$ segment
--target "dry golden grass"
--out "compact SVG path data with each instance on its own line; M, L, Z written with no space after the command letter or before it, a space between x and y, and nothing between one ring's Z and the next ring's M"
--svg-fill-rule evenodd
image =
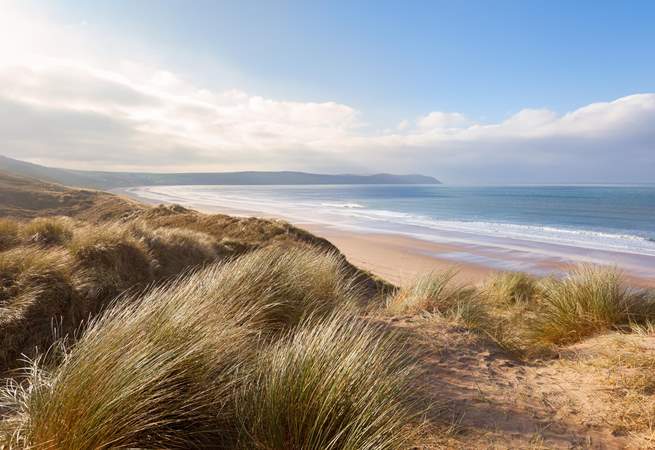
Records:
M500 305L509 305L532 302L538 294L538 287L537 280L533 277L527 274L519 272L500 272L491 276L487 279L482 287L482 291L485 297L492 303Z
M16 246L20 243L19 234L19 224L15 221L8 219L1 218L0 221L0 251L3 251L15 246Z
M70 330L80 319L83 311L71 286L71 258L65 250L48 250L31 247L22 247L0 253L0 367L15 365L17 358L23 353L29 353L37 346L48 347L53 339L53 328L57 328Z
M48 218L36 218L22 226L20 230L20 234L25 242L31 244L36 244L45 246L54 245L64 245L72 239L73 235L73 225L70 219L62 217L52 217Z
M387 300L387 311L392 314L414 314L423 312L432 313L448 314L456 310L463 304L469 304L476 295L475 288L458 284L453 280L457 274L456 269L442 272L432 272L420 277L412 284L399 289Z
M133 235L139 239L145 246L149 254L154 260L154 275L159 278L176 275L190 268L218 260L220 247L216 239L206 233L178 228L164 228L152 229L143 223L132 224L130 229Z
M605 386L600 394L609 407L596 412L602 422L606 423L615 434L628 435L631 439L631 448L655 448L655 339L641 335L616 333L600 337L596 340L581 345L586 346L585 351L576 353L573 358L562 362L572 364L576 369L596 378Z
M337 254L329 253L310 247L285 248L281 247L270 247L252 252L226 264L210 269L220 281L216 283L217 295L222 298L230 297L233 304L259 307L256 321L263 324L267 330L273 333L291 328L309 317L316 319L328 315L338 308L355 308L362 302L360 286L347 272L342 260Z
M109 224L102 226L88 226L78 229L68 247L76 261L77 267L74 277L76 287L84 296L99 299L105 299L114 297L129 289L145 285L153 280L153 267L145 245L131 234L127 226L120 224Z
M533 342L545 345L573 343L596 333L627 326L631 323L642 323L655 318L655 303L641 291L632 290L626 285L624 276L616 269L583 265L568 274L565 278L560 280L548 279L541 283L541 296L535 318L531 324Z
M608 383L611 389L612 402L616 402L611 410L608 419L616 431L630 432L638 441L649 442L649 446L655 446L655 347L651 338L649 347L644 346L641 342L634 341L622 343L620 339L614 351L605 354L601 364L610 369Z
M256 360L253 380L243 387L236 411L244 429L239 448L276 450L295 449L390 449L411 448L416 436L408 426L416 419L417 408L410 403L415 369L410 350L402 345L397 337L357 319L339 313L323 320L302 326L297 332L275 344Z
M281 220L271 220L248 217L234 217L221 214L207 215L196 212L177 205L160 206L136 213L130 218L145 222L151 229L164 228L184 229L202 232L214 237L219 243L219 252L222 257L237 256L258 248L274 245L288 246L309 245L327 252L339 253L337 248L326 240ZM349 263L343 258L343 262L347 271L360 281L365 289L368 296L373 297L391 290L393 286L385 281L361 270Z
M63 351L62 362L48 371L45 357L32 366L24 383L12 382L1 392L0 408L7 413L0 425L0 441L13 446L66 449L120 447L317 449L330 448L404 448L411 440L412 408L405 401L413 363L395 338L342 312L333 315L341 302L350 302L352 293L349 279L337 280L340 272L334 256L317 251L266 249L220 266L212 266L155 289L138 298L122 299L98 318L71 349ZM283 338L267 350L269 339L277 335ZM280 334L283 327L294 334Z

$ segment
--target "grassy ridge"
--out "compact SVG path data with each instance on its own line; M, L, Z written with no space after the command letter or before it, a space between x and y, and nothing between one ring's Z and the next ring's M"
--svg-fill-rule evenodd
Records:
M379 319L410 317L440 318L520 359L542 358L599 335L615 333L638 341L583 363L605 369L617 410L605 419L628 433L653 433L653 359L641 338L655 330L655 297L652 292L630 288L620 271L583 265L562 278L538 279L521 273L498 273L477 287L458 283L455 271L437 272L420 277L414 284L393 289L355 269L325 241L282 222L203 215L180 207L160 207L130 212L100 225L67 217L38 218L27 222L0 220L0 359L5 368L23 367L21 372L12 372L0 394L0 447L69 449L123 447L156 448L305 449L409 449L421 444L421 390L418 349Z
M46 357L36 362L22 383L11 383L2 395L2 406L10 412L1 424L0 432L9 445L68 449L119 447L188 447L285 449L290 448L323 449L327 448L370 449L403 448L411 443L413 433L401 430L410 425L415 413L407 400L414 363L393 334L354 317L348 310L357 303L355 280L345 277L343 264L333 255L314 250L276 249L261 250L223 265L215 265L152 290L139 297L120 301L96 319L73 347L54 357L58 362L49 370Z
M192 267L219 258L221 249L217 246L209 253L196 251L213 238L196 232L190 237L182 230L152 231L160 237L155 241L144 239L137 234L134 224L116 222L99 227L65 218L41 218L24 223L4 221L1 240L5 243L5 251L0 253L0 276L2 283L0 295L0 368L13 367L21 354L33 354L34 347L46 348L53 342L53 329L66 333L73 331L81 323L98 312L115 296L129 289L138 289L183 269L177 262L183 258L185 267ZM190 251L180 251L178 234L184 234ZM169 259L158 258L164 248Z
M135 211L121 218L96 224L64 217L38 218L25 222L3 219L0 223L0 371L19 366L22 355L33 356L35 348L46 349L53 343L55 334L69 334L102 310L115 297L127 291L136 292L153 283L158 283L189 270L218 261L225 261L259 248L275 246L290 249L311 245L331 252L337 252L330 244L284 222L205 215L179 207L161 207ZM334 259L343 263L347 275L356 277L361 288L369 293L378 291L383 285L347 263L341 255L334 253ZM303 285L303 291L316 293L325 288L324 299L333 293L327 285ZM241 277L240 284L247 285L251 282ZM298 254L299 269L303 260ZM302 270L293 276L302 277Z

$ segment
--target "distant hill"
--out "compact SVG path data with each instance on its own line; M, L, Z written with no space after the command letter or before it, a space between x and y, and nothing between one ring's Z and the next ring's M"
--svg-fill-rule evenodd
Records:
M18 176L0 171L0 218L7 218L30 219L35 217L54 216L69 216L89 221L98 221L117 218L136 211L145 210L145 206L126 198L100 191L88 189L69 188L58 184L54 184L32 178Z
M151 185L293 185L360 184L441 184L435 177L414 174L408 175L379 174L369 175L356 175L348 174L336 175L318 174L290 171L268 172L249 171L245 172L191 173L169 173L113 172L74 170L48 167L0 156L0 170L10 173L58 183L69 186L108 189L123 187Z

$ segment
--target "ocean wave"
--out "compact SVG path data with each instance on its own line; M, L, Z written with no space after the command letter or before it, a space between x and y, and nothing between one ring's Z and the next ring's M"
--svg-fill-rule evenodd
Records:
M286 216L291 219L314 221L345 228L354 227L384 232L398 232L430 240L501 244L498 240L507 240L569 246L595 250L619 252L655 256L655 241L652 236L642 236L628 233L554 226L478 221L441 220L426 215L381 209L370 209L359 203L346 201L293 201L234 192L200 191L191 187L149 187L134 189L135 193L148 198L166 202L171 201L195 205L222 206Z
M564 228L549 226L519 224L479 221L438 220L429 217L399 212L380 210L367 210L363 212L353 212L351 216L364 220L375 222L386 222L423 228L435 231L443 231L468 234L490 238L502 238L553 244L568 245L590 249L620 251L640 254L655 255L655 241L651 238L630 234L582 229Z
M321 203L320 205L324 207L337 208L346 208L351 209L360 208L364 208L366 207L362 205L357 203L351 202L338 203L336 202L332 202L330 203Z

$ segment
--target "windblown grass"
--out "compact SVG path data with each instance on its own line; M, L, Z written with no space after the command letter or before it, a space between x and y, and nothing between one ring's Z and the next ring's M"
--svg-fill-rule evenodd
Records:
M19 244L20 241L19 236L19 224L12 220L2 218L0 221L0 251L6 250Z
M68 254L63 250L52 251L35 247L21 247L0 253L0 306L5 306L13 302L14 298L25 292L29 291L35 287L42 284L47 287L48 275L55 273L59 273L69 278L71 260Z
M492 303L500 305L512 305L520 303L526 303L534 301L538 293L537 279L527 274L520 272L501 272L493 275L488 278L482 288L483 293L488 300Z
M190 268L208 263L216 260L219 255L219 245L215 238L205 233L179 228L162 228L151 230L146 224L136 224L132 226L132 233L143 242L149 253L154 259L154 275L159 278L172 276Z
M1 392L0 408L6 415L0 425L0 442L10 446L67 449L123 447L158 448L349 448L402 448L411 441L412 410L407 402L413 361L394 337L343 312L334 313L340 303L352 300L352 287L348 279L338 280L342 264L337 257L314 250L272 248L256 252L225 264L211 266L135 298L123 298L93 322L74 346L65 351L60 363L48 370L47 358L35 361L23 383L12 382ZM276 336L282 339L276 343L270 339Z
M54 245L63 245L69 242L73 236L73 227L70 219L62 217L54 217L52 218L36 218L21 227L20 232L24 239L27 243L36 244L47 246Z
M144 244L133 236L127 226L119 224L111 224L102 227L88 226L77 230L72 240L68 246L77 263L77 271L75 275L76 288L85 296L101 300L114 297L129 289L145 285L153 280L153 269L151 259Z
M561 280L550 279L543 282L541 299L532 328L534 341L547 345L572 343L599 332L626 326L632 323L642 323L655 317L655 304L646 298L643 292L629 289L622 274L615 269L583 265L574 270Z
M70 273L71 259L65 250L59 249L55 251L32 247L22 247L0 253L0 368L14 363L19 354L33 352L36 346L48 347L53 339L53 327L71 327L80 317L82 313L81 308L71 284Z
M397 338L357 319L341 314L336 314L320 322L304 325L294 334L272 346L256 361L253 380L245 386L238 404L238 415L244 429L239 448L272 450L297 449L389 449L410 448L415 434L407 427L417 416L411 404L412 392L411 383L415 370L409 350L402 345Z
M233 392L252 351L257 348L257 334L247 326L251 312L247 307L225 314L222 303L206 293L210 285L197 278L190 278L153 291L138 300L124 301L102 315L63 359L63 363L50 372L36 367L31 370L27 384L14 384L4 391L3 406L11 411L10 417L3 423L5 438L16 446L67 449L121 447L170 448L216 446L237 436L233 423Z
M225 237L220 240L210 234L182 228L156 228L138 215L118 222L110 222L97 225L60 218L37 219L25 224L4 220L0 224L0 269L0 319L5 347L0 352L0 371L17 366L20 354L33 355L35 346L48 347L54 341L56 332L69 333L100 312L118 295L136 293L150 285L218 261L228 261L245 252L252 252L256 245L251 242ZM283 331L301 321L306 314L320 317L331 312L336 305L363 305L362 282L368 282L367 289L374 282L352 267L337 253L327 255L324 250L316 250L289 237L285 241L277 230L274 243L251 257L212 270L222 273L223 284L221 295L236 295L248 304L266 305L275 304L277 308L261 309L262 327ZM235 234L241 223L226 216L215 224L212 217L185 210L185 216L191 225L213 224L215 233L227 227ZM173 220L181 214L171 207L160 213ZM267 228L266 221L258 220L248 226Z
M324 317L338 308L354 308L362 302L359 286L353 278L347 275L343 260L337 254L329 253L310 247L296 247L286 248L274 246L252 252L225 264L208 269L217 280L221 280L214 285L216 298L228 299L239 308L243 305L259 307L256 319L264 328L273 333L290 329L308 317L317 318Z
M464 304L470 304L477 293L474 288L457 284L454 279L458 273L455 269L442 272L432 272L419 278L409 286L405 286L396 291L387 302L387 310L393 314L414 314L422 312L446 314L453 312Z

